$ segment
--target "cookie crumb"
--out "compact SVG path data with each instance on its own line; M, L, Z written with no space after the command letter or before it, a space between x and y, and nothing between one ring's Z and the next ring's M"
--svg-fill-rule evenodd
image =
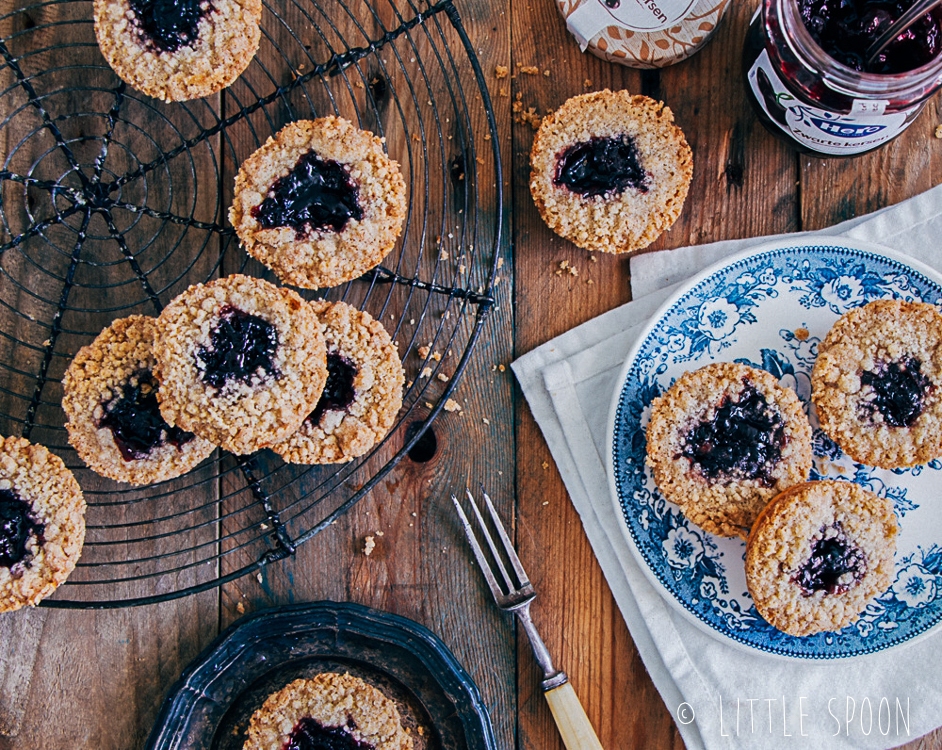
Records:
M431 377L432 371L432 367L424 367L420 374L420 379L426 379Z
M942 139L942 123L935 128L934 134L935 138L940 139Z
M504 364L499 364L498 366L498 370L501 372L505 372L506 368Z
M427 359L430 353L430 346L420 346L417 351L418 355L423 359Z
M542 464L543 471L544 470L548 469L549 465L550 464L546 461L543 461Z
M375 543L374 536L370 535L365 537L363 549L363 554L367 557L371 555L375 547Z
M236 606L236 610L238 614L242 615L245 613L245 609L244 605L241 601L239 602L238 602Z
M524 66L520 66L520 72L529 75L539 75L541 70L536 66Z
M481 419L485 425L490 425L490 422L488 418L485 417Z
M593 84L592 80L590 79L585 79L583 83L583 87L589 89L587 88L592 88Z
M458 402L450 398L446 400L444 407L443 407L445 411L452 412L458 412L462 411L462 408Z
M507 77L509 73L508 67L497 65L495 69L495 77L498 79L502 79Z
M439 381L443 382L447 382L451 379L448 376L443 373L439 373L436 377Z
M801 341L806 341L810 335L810 331L806 328L801 328L795 329L794 334L795 338Z

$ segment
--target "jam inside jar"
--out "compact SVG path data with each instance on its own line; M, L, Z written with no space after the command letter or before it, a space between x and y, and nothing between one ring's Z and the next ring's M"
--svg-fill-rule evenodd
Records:
M891 44L872 66L865 65L864 50L915 0L762 0L761 8L751 22L743 53L743 70L747 97L765 127L800 151L821 157L854 156L876 149L900 135L921 112L928 98L942 86L942 7L933 10Z

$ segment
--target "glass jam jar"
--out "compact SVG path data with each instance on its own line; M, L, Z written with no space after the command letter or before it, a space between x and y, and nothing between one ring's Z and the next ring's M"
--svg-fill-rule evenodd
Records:
M762 122L770 131L788 141L800 151L823 157L857 155L876 149L902 133L921 112L928 98L942 86L942 54L937 54L919 67L902 72L886 73L862 72L839 61L820 46L803 21L799 4L811 0L762 0L761 7L751 22L744 47L743 66L747 96ZM838 42L851 46L850 52L862 52L868 39L842 40ZM942 39L942 16L937 8L931 17ZM871 40L887 27L883 26L871 33Z

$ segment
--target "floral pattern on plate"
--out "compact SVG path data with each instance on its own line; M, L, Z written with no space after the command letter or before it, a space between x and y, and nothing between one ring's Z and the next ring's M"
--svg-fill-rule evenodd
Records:
M610 466L614 497L626 538L646 574L663 596L702 629L737 645L787 657L810 659L848 658L904 644L942 624L942 511L935 500L933 488L941 479L942 460L909 469L883 470L852 462L819 428L810 400L810 376L819 343L842 313L876 299L891 298L941 303L942 277L927 267L876 246L829 238L765 246L734 258L699 275L666 303L636 342L627 361L613 407ZM856 482L882 496L892 498L901 529L896 556L896 580L888 591L869 605L858 620L840 631L799 638L777 631L760 617L747 591L743 569L745 545L741 540L714 536L691 523L658 492L644 463L650 403L684 372L717 361L737 361L767 370L798 393L812 422L815 459L810 479L830 478Z

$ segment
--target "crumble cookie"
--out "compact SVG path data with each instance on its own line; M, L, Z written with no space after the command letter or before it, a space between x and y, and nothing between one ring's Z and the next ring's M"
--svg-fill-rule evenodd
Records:
M286 125L243 163L235 182L235 194L228 216L247 252L270 268L285 282L303 288L315 289L332 286L354 279L379 264L396 242L406 211L405 184L398 166L383 152L383 140L341 118L330 116L311 121L301 120Z
M137 485L144 485L173 478L184 474L210 455L215 447L212 443L180 428L168 425L161 415L157 397L158 382L154 373L157 364L153 349L157 329L155 318L136 315L115 321L90 344L79 350L64 376L62 406L68 418L66 425L70 443L90 469L103 476Z
M692 177L692 152L668 107L647 97L606 90L569 98L555 113L544 117L532 145L530 191L543 219L553 231L581 247L595 251L622 253L645 248L674 223L682 208Z
M822 429L855 461L883 468L896 468L923 464L942 455L942 314L931 304L893 300L879 300L849 311L839 318L820 345L812 374L812 397Z
M322 673L308 679L298 679L270 696L251 718L243 750L282 750L286 748L345 747L378 750L412 750L414 742L402 725L399 712L394 702L379 690L361 679L348 674Z
M280 442L298 429L317 402L327 377L325 346L320 324L311 307L296 293L255 278L237 274L190 287L171 302L158 318L158 336L155 344L161 413L168 423L194 433L234 453L243 455Z
M647 460L656 485L668 500L678 505L687 518L713 534L744 537L767 501L792 485L807 480L812 464L811 427L795 392L783 386L768 372L737 363L716 363L685 374L652 403L651 417L647 429Z
M793 487L773 499L760 514L748 538L745 565L747 585L760 615L776 628L791 635L804 636L823 631L837 631L857 619L868 603L891 585L894 577L894 556L898 527L892 501L876 495L851 481L828 481L805 482Z
M257 51L260 37L261 0L172 0L158 3L154 0L94 0L95 31L101 51L117 75L130 85L150 96L167 101L182 101L210 95L232 84L248 65Z
M367 313L341 302L314 301L310 303L322 324L327 347L327 381L318 403L299 430L282 443L271 447L289 463L314 464L346 462L364 454L388 433L401 406L404 376L400 358L385 328Z
M85 535L85 502L78 482L60 458L51 453L43 446L33 444L22 438L0 438L0 611L13 611L26 605L35 606L65 581L74 568L80 555Z

